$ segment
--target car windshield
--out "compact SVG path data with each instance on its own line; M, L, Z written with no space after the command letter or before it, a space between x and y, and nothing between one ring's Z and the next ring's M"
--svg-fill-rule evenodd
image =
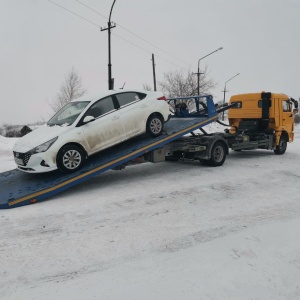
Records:
M88 101L79 101L77 102L71 102L69 103L58 111L47 123L48 126L56 126L54 125L63 126L68 126L72 125L77 118L85 108L90 102Z

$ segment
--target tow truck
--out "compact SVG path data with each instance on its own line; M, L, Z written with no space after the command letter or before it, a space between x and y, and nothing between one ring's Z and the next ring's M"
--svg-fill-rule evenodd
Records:
M244 94L232 96L229 103L220 106L216 106L211 95L180 97L168 99L172 113L172 117L165 125L164 133L160 136L155 138L143 135L122 143L90 157L83 168L73 173L67 174L57 171L41 174L26 174L16 169L11 171L0 173L0 209L12 208L39 202L111 169L120 170L130 165L145 162L157 163L162 161L197 160L202 164L215 167L223 165L230 149L237 151L259 149L267 149L274 150L275 154L284 154L287 147L287 142L292 142L294 138L293 132L294 124L293 113L298 112L298 102L292 98L282 94L263 93ZM207 133L203 127L215 121L231 128L223 132ZM220 114L229 109L229 125L225 124L218 120ZM194 133L198 131L202 133Z

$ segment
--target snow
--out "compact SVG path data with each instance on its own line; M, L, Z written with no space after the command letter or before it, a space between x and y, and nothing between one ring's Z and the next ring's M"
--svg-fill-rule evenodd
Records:
M121 171L109 171L43 202L14 209L0 211L0 299L75 299L222 299L300 299L300 166L300 126L295 127L295 142L288 145L288 151L282 156L274 155L272 151L255 151L231 152L223 166L216 168L205 167L196 162L165 162L157 164L145 164L129 167ZM0 172L15 168L11 152L15 139L0 137ZM212 131L220 126L213 124L207 130Z
M15 143L19 138L7 138L0 135L0 172L2 172L13 169L16 167L15 165L13 156L12 151L13 146Z

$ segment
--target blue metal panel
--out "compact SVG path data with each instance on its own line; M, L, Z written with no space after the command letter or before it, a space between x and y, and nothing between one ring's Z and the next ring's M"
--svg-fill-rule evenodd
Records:
M149 137L147 134L129 140L90 157L87 161L83 168L76 172L70 174L66 174L56 171L40 174L30 174L22 172L16 169L8 172L0 173L0 209L16 207L38 202L80 183L84 182L90 178L127 162L148 152L161 147L173 141L194 130L212 122L218 118L215 113L212 117L192 118L174 118L165 124L165 133L156 138Z
M181 97L171 98L167 99L168 103L174 108L175 112L175 117L201 117L205 116L209 118L214 116L217 114L213 98L211 95L199 95L201 96L196 95L198 96L193 96ZM188 102L186 101L194 101L195 105L196 111L190 112L188 110L180 110L179 113L176 109L177 105L184 103Z

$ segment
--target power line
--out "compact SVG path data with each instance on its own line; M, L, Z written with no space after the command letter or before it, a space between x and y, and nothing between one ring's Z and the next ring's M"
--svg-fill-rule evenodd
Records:
M123 40L132 45L148 53L152 54L152 52L141 47L137 45L132 42L125 39L113 33L112 34L118 38ZM174 63L167 60L156 54L156 57L158 57L163 60L180 68L187 70L185 67L182 67Z
M117 25L126 31L142 40L152 46L161 51L178 60L190 66L190 64L180 59L164 50L140 36L131 31L118 23L117 24ZM109 19L106 17L98 11L87 5L79 0L75 0L78 2L82 5L96 13L106 19Z
M76 16L96 26L99 28L102 28L99 25L79 15L70 10L51 0L48 0L48 1L57 6L63 9Z
M84 3L78 0L75 0L78 2L82 5L98 14L99 15L108 20L108 18L107 17L96 10L90 7ZM119 23L118 25L120 26Z
M74 12L59 4L51 0L46 0L57 6L72 14L76 16L101 29L101 26L89 20ZM112 33L113 35L122 40L136 47L145 52L152 54L150 51L143 48L128 40L122 37ZM156 54L157 57L161 59L182 69L188 70L186 69L188 68L182 67L160 56ZM103 17L107 19L109 19L104 16ZM81 1L76 0L79 2ZM102 16L100 13L99 14Z

